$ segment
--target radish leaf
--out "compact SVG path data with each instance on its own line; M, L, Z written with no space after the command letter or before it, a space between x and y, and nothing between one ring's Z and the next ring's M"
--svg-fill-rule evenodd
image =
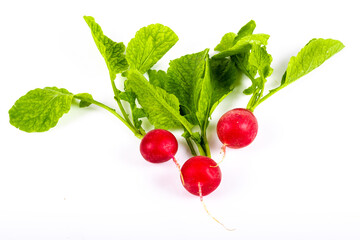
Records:
M79 105L80 108L82 108L90 106L94 100L91 94L87 93L79 93L81 94L76 94L75 97L80 100Z
M65 89L63 88L47 87L42 89L38 88L30 91L26 94L18 99L9 111L10 123L21 130L28 132L44 132L55 126L60 118L69 111L71 106L74 95Z
M128 64L125 58L124 52L125 50L125 45L121 42L117 43L111 40L111 39L104 35L100 25L96 23L94 18L90 16L84 16L84 18L89 27L90 27L93 38L98 49L105 60L110 74L110 79L113 80L116 78L116 74L120 73L128 68Z
M211 74L210 65L208 55L206 55L205 61L205 65L204 74L200 81L198 81L195 88L195 92L194 97L195 95L196 112L196 116L198 120L200 127L202 131L206 131L206 127L207 128L210 115L211 105L211 100L213 92Z
M192 125L182 116L180 114L179 100L177 99L175 95L168 93L162 88L151 85L143 75L139 71L134 69L130 69L127 73L127 79L125 82L125 87L136 95L139 103L142 107L146 114L151 124L155 126L155 128L171 129L176 128L182 126L191 132Z
M153 24L146 27L141 28L136 34L134 38L130 40L130 41L126 50L126 58L131 66L129 67L139 70L139 72L144 73L148 71L158 60L166 54L166 52L172 48L178 40L178 37L170 28L160 24Z
M238 36L234 33L232 32L228 32L230 33L225 34L222 38L220 43L213 49L216 51L217 51L221 52L226 50L229 49L234 46L235 42L235 38Z
M239 72L234 63L231 59L224 58L222 59L210 59L211 73L212 82L213 86L213 93L211 97L211 105L210 116L219 103L230 93L231 93L235 86L236 82L239 78Z
M222 52L231 48L242 38L246 36L248 36L252 34L256 26L256 25L255 21L251 20L239 30L237 34L236 34L232 32L225 34L222 38L220 43L216 46L214 50L217 51Z
M313 39L308 42L300 51L296 56L291 57L286 70L282 78L280 86L276 88L269 91L269 93L260 99L253 105L252 110L258 105L272 95L281 89L305 75L321 65L328 59L332 56L337 53L345 47L340 41L331 39L323 39Z
M285 76L281 82L281 86L285 86L291 83L310 72L319 66L325 61L345 47L340 41L331 39L313 39L298 53L296 57L291 57L290 61L289 61Z
M243 52L247 50L248 46L257 45L267 45L267 41L269 37L269 35L265 34L251 34L253 35L248 35L238 40L232 47L225 50L213 56L213 58L217 59L226 57L238 54Z
M166 84L167 84L169 80L168 81L168 76L166 72L162 70L157 70L159 71L153 70L149 70L148 73L149 78L149 82L153 85L164 89L166 90Z
M233 40L236 42L240 39L246 36L251 35L252 35L255 28L256 28L256 24L254 20L252 20L250 21L246 24L239 30L237 35L235 39Z
M170 65L168 71L168 80L165 85L164 89L170 93L174 94L178 98L186 117L190 120L192 124L199 125L199 121L196 116L196 113L198 110L201 88L203 84L205 72L206 60L208 57L208 49L201 52L186 55L174 60L170 61ZM212 93L208 93L210 97Z

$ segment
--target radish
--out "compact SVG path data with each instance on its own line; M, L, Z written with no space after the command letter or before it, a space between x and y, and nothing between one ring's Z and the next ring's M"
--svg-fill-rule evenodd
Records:
M210 214L204 202L203 197L209 194L215 190L220 184L222 176L221 171L219 167L215 161L208 157L202 156L196 156L187 160L184 164L181 169L182 179L183 185L188 192L195 195L200 197L200 200L205 210L210 217L225 228L227 230L232 231L236 229L229 229L222 223Z
M211 115L220 102L233 91L240 74L244 74L250 79L252 84L242 92L247 95L252 95L245 109L237 108L229 111L222 116L217 125L217 133L222 145L223 160L225 156L226 147L235 148L242 148L249 145L255 139L258 129L258 123L252 112L261 103L277 92L313 70L345 46L338 40L318 38L310 40L297 55L290 58L287 68L277 86L264 95L267 79L273 72L271 66L272 56L267 53L266 47L269 35L265 34L253 34L256 25L253 19L240 29L238 33L227 33L215 48L218 53L210 57L209 48L197 53L186 55L171 61L167 71L151 69L178 40L178 36L168 27L161 24L152 24L139 30L126 47L124 43L113 41L104 34L99 24L90 16L83 16L99 51L104 58L108 69L115 100L120 109L114 109L94 99L90 93L82 93L74 94L63 88L53 87L37 88L30 91L18 99L9 111L10 123L15 127L27 132L44 132L55 126L60 118L69 111L74 101L78 101L80 108L96 105L111 113L127 126L141 140L140 151L144 159L152 163L162 163L172 159L180 172L182 183L186 190L199 197L207 213L216 221L226 227L209 214L202 197L214 192L220 184L222 175L218 164L210 158L211 152L206 134ZM163 129L183 129L186 142L191 152L195 156L187 160L182 168L175 158L178 148L178 142L172 133ZM151 126L165 128L152 130L145 134L142 118L147 118ZM115 79L119 73L124 77L124 85L118 90ZM126 101L129 108L125 109L123 105Z
M220 140L223 144L223 150L225 150L225 147L236 148L242 148L249 145L255 138L257 134L258 128L258 124L257 120L254 115L251 111L243 108L235 108L225 113L219 120L217 126L217 133Z
M187 160L181 168L181 172L183 176L185 189L191 193L198 196L205 196L209 194L215 190L219 185L221 181L221 174L220 167L216 166L216 162L210 158L203 156L196 156Z
M166 130L160 129L155 129L148 132L143 138L140 144L140 152L144 159L152 163L162 163L174 158L175 155L178 149L178 143L174 135L170 132Z
M150 131L145 135L141 141L140 146L140 152L144 159L152 163L162 163L172 159L178 169L179 169L182 181L183 183L183 176L182 178L181 168L175 157L175 155L178 149L178 143L174 135L170 132L166 130L160 129L155 129Z

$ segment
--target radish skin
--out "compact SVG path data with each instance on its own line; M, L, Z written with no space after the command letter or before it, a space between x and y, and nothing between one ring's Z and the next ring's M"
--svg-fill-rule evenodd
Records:
M236 149L245 147L254 141L258 131L258 123L256 118L253 113L249 110L242 108L237 108L229 111L224 114L219 120L217 126L217 134L221 142L227 147Z

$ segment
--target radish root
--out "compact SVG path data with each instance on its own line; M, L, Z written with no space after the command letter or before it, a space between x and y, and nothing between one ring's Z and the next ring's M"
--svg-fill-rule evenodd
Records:
M199 181L198 186L199 190L199 194L200 200L207 214L215 221L227 230L229 231L233 231L237 229L234 228L228 228L222 223L218 220L209 212L205 203L204 202L202 193L201 184Z
M224 161L226 154L226 144L223 144L221 148L220 154L222 155L222 159L214 166L209 166L212 167L218 167L220 163L222 163Z
M179 170L182 183L184 186L184 179L181 171L181 167L180 164L179 164L174 156L172 156L172 159L175 164Z

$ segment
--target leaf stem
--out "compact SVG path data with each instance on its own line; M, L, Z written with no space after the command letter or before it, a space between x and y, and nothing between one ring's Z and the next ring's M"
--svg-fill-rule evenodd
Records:
M144 138L142 137L144 136L140 133L138 131L133 125L128 123L122 116L117 113L115 109L111 108L108 106L102 103L95 100L92 100L88 99L85 101L88 101L110 112L111 113L123 122L134 134L134 135L140 139ZM74 94L74 98L81 100L81 98L80 98L75 95Z
M260 89L258 87L255 92L253 94L248 103L246 108L249 110L253 109L253 107L257 102Z
M207 138L206 133L206 129L205 129L201 131L202 148L203 148L206 155L204 155L210 158L211 158L211 153Z
M189 137L185 137L186 142L190 149L191 153L193 156L197 156L197 154L195 150L192 142L190 138Z
M195 141L196 144L198 148L199 154L202 156L207 156L206 151L206 149L205 151L202 145L202 144L199 143Z
M278 91L283 88L283 86L279 86L281 87L278 87L269 91L265 96L261 98L253 105L252 110L253 111L258 105L271 96ZM249 110L251 110L250 108Z
M115 82L115 78L111 76L110 76L112 88L114 93L115 99L123 116L123 119L127 122L127 126L131 126L131 128L129 127L131 129L135 129L137 133L137 134L142 136L141 138L144 136L145 132L145 131L140 125L140 128L138 129L134 126L124 108L121 102L119 95L119 91L116 86Z
M129 124L133 126L122 104L121 103L118 92L119 91L116 86L115 83L114 79L112 77L111 79L111 83L112 87L115 97L115 99L124 118Z

